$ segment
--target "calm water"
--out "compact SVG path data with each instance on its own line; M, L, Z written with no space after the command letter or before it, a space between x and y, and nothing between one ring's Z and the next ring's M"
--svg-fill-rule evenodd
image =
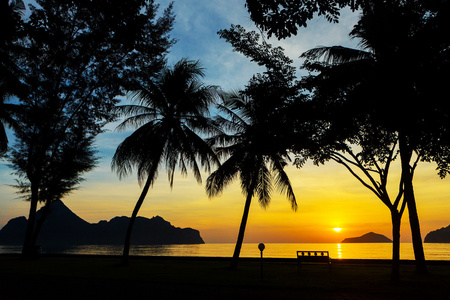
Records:
M354 259L391 259L392 251L392 245L388 243L354 243L349 244L323 243L289 243L285 244L279 243L268 243L264 251L264 257L281 258L296 258L296 250L306 250L329 251L331 258ZM230 243L225 243L221 244L181 245L136 246L131 248L130 254L144 256L191 256L214 257L231 257L234 249L234 244ZM43 248L42 253L55 253L88 255L92 254L97 255L120 255L122 251L122 246L88 245L63 248ZM424 246L425 255L427 260L450 260L450 244L431 244L425 243ZM248 243L243 245L241 252L241 257L259 257L260 253L258 249L258 244ZM413 249L411 243L402 243L400 255L401 259L414 259ZM22 247L4 246L0 246L0 253L20 253Z

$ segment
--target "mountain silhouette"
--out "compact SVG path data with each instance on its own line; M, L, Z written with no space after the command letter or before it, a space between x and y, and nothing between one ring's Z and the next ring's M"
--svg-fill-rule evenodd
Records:
M428 233L425 237L424 242L427 243L450 243L450 224L448 227L435 230Z
M392 240L383 235L374 233L375 232L371 232L358 237L346 238L340 243L392 243Z
M51 202L50 211L45 220L36 244L50 246L89 245L118 245L123 244L129 220L129 217L116 217L108 221L100 221L99 223L91 224L82 219L70 210L61 200ZM152 245L175 244L203 244L204 242L200 235L199 231L191 228L178 228L171 225L169 221L165 221L160 215L152 218L138 217L134 226L131 241L132 245ZM0 245L22 245L24 239L27 222L26 217L19 217L10 220L0 231ZM42 216L43 207L37 213L37 220Z

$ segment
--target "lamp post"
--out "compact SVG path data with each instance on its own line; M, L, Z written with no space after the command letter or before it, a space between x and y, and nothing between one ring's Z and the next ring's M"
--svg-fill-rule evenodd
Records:
M261 283L263 280L263 250L265 249L265 245L262 243L261 242L258 246L259 251L260 249L261 261Z

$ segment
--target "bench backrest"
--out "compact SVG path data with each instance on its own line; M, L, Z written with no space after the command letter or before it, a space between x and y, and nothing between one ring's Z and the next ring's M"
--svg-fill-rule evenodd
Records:
M306 261L322 261L327 262L330 260L329 253L328 251L297 251L297 257L299 260Z

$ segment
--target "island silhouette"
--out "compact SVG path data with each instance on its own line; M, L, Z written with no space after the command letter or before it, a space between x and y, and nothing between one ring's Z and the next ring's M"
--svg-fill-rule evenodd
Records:
M370 232L358 237L345 238L341 243L392 243L392 240L383 235L372 232Z
M97 223L90 223L84 220L71 211L61 200L53 202L50 207L51 211L46 218L42 227L37 243L38 245L53 246L90 245L120 245L124 243L125 233L129 222L129 218L124 216L120 217L115 217L108 221L104 220ZM137 218L131 240L133 245L153 245L176 244L204 244L199 231L191 228L179 228L174 226L169 222L158 216L150 218L140 217ZM0 245L22 245L24 240L25 232L27 224L27 219L23 216L10 220L0 231ZM41 218L42 208L37 213L37 219Z
M450 225L444 228L445 227L443 227L434 231L429 232L425 237L424 242L427 243L450 243Z

